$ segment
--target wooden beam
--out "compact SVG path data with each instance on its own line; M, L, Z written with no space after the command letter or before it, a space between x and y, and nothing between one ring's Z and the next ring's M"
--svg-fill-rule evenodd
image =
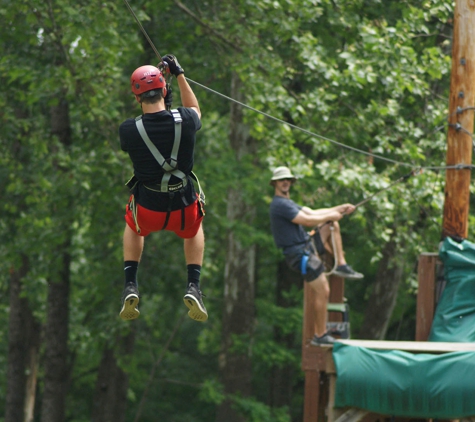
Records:
M475 3L471 0L456 0L455 4L452 49L452 63L449 108L449 125L447 137L447 146L446 163L449 167L453 165L472 166L472 138L474 117L475 95L474 83L475 79ZM446 174L444 213L442 233L443 239L447 236L466 239L468 235L468 222L471 168L447 169Z

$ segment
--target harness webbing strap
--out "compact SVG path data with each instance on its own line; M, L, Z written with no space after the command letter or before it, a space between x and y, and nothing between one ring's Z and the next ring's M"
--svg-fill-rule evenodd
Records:
M177 164L177 160L181 139L181 128L182 118L178 110L174 108L171 112L174 119L175 125L175 135L174 142L171 155L171 159L175 164L175 168Z
M183 180L183 183L186 184L186 175L177 168L177 160L181 137L181 127L182 119L180 114L177 109L171 110L175 125L175 137L169 164L150 139L146 131L142 120L142 116L137 117L135 120L136 126L139 133L154 157L165 173L161 181L160 186L161 192L167 192L168 190L169 181L172 175Z
M162 192L168 190L169 181L171 177L171 173L167 172L163 176L160 184L161 188L160 188Z
M138 223L137 206L136 202L135 201L135 197L136 196L132 195L131 200L129 204L129 208L132 212L133 220L134 221L137 233L140 234L141 232L141 230Z

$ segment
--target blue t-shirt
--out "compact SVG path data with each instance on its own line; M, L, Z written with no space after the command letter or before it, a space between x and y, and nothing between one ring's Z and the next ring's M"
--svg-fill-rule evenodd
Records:
M309 236L303 226L291 222L302 208L290 199L279 196L274 196L270 206L270 215L271 229L276 246L281 249L285 255L295 253L303 249L308 240Z

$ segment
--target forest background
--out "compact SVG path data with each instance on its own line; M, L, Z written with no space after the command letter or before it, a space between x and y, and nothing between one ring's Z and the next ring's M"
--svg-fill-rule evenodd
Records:
M0 421L82 422L163 421L290 422L302 419L303 375L301 370L302 280L287 270L270 234L268 207L274 190L268 185L273 167L287 164L300 179L291 192L293 200L315 208L359 202L420 166L430 167L375 197L341 222L347 260L366 278L346 284L353 338L414 340L417 259L420 252L436 252L440 240L445 172L437 167L445 165L453 2L440 0L287 0L131 1L131 6L161 54L175 53L201 104L203 128L198 134L195 167L207 197L204 227L207 240L202 285L210 318L204 325L188 319L182 300L186 273L181 240L168 233L153 234L147 239L139 275L141 318L129 324L118 319L123 282L122 251L123 216L128 193L124 185L133 172L127 155L120 150L117 127L125 119L141 113L129 89L129 76L137 66L159 62L123 1L2 0L0 4L1 85L0 222L0 336ZM172 82L175 106L180 105L178 87Z

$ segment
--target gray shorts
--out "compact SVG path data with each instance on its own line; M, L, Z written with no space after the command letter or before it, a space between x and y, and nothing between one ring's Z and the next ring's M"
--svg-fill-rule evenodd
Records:
M322 262L312 248L309 247L300 253L289 255L285 257L287 264L291 269L298 272L303 275L304 280L308 282L312 281L319 277L324 271L324 266Z

